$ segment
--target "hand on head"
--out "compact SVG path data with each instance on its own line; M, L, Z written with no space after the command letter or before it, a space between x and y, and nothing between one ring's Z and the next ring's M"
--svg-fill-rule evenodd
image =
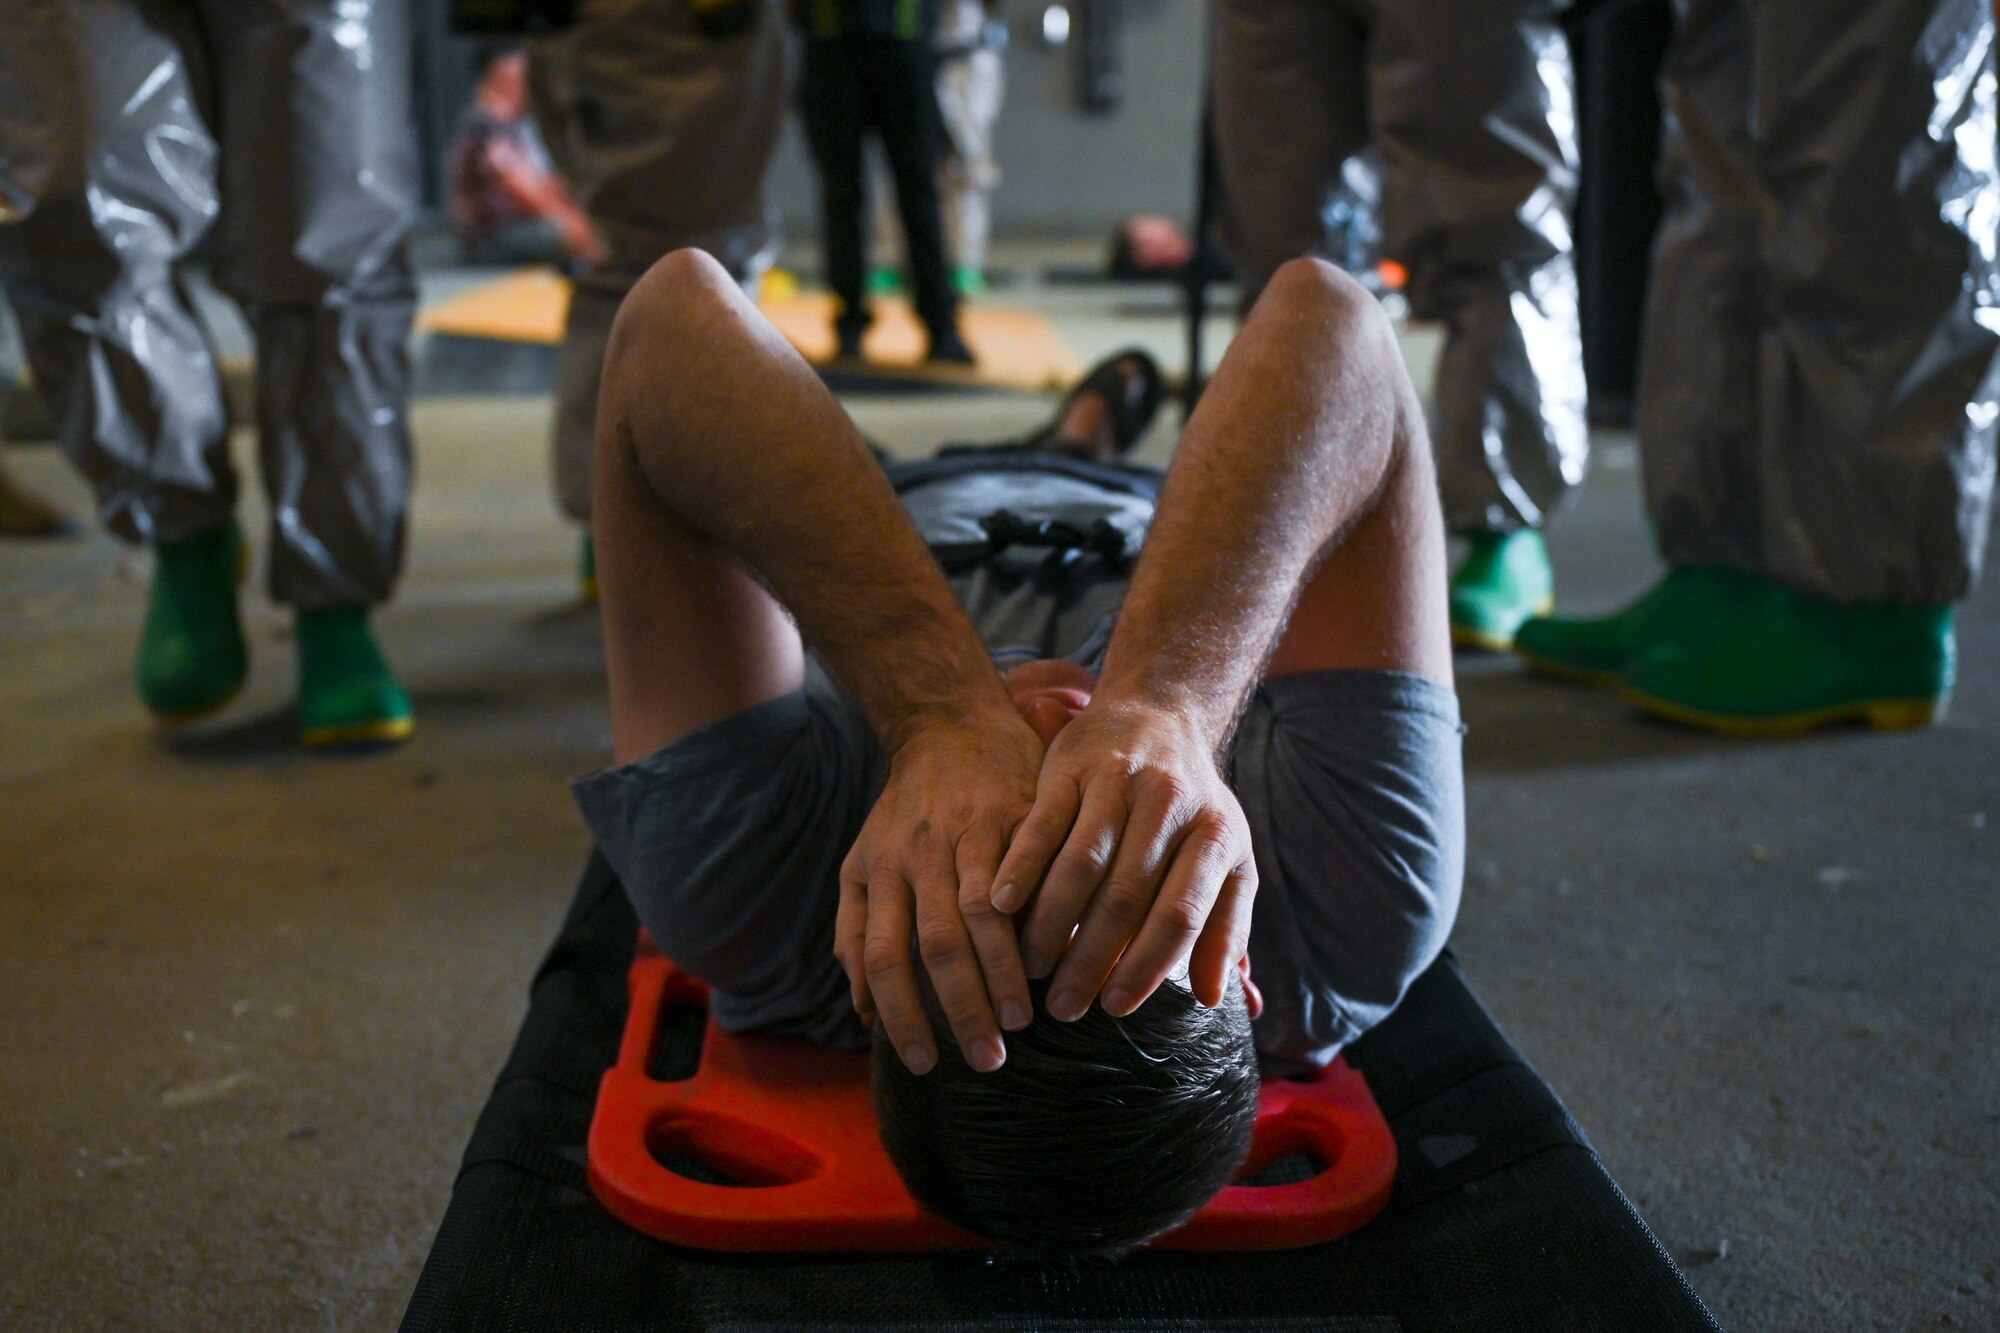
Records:
M910 1070L923 1074L936 1064L936 1048L912 954L912 942L968 1065L984 1073L998 1068L1006 1056L1000 1029L1026 1027L1033 1014L1013 923L991 906L990 885L1010 839L1032 805L1044 746L1016 712L1003 706L987 717L942 719L918 730L892 749L888 779L842 867L835 950L849 977L855 1007L866 1022L879 1022Z
M1168 979L1185 973L1198 1000L1211 1007L1221 1002L1228 975L1245 954L1257 877L1246 819L1220 772L1212 744L1185 718L1166 708L1100 699L1072 719L1048 745L1033 811L1017 830L993 884L992 906L1018 919L1025 970L1030 977L1051 977L1048 1010L1057 1019L1074 1020L1098 1000L1113 1017L1131 1013Z
M922 1074L937 1060L910 941L969 1065L990 1072L1006 1058L1002 1031L1023 1028L1032 1017L1026 978L1051 976L1048 1009L1056 1019L1074 1020L1099 998L1114 1017L1132 1012L1167 979L1184 973L1203 1004L1220 1004L1230 970L1244 960L1256 874L1244 815L1221 775L1211 745L1172 711L1126 703L1092 707L1093 675L1073 662L1029 662L1006 677L1015 716L945 720L917 733L892 753L890 777L843 867L836 947L864 1020L880 1022L907 1066Z

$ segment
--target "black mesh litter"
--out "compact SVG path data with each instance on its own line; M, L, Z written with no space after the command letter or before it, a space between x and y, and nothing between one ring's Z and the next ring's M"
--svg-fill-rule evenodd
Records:
M1063 1266L981 1254L732 1256L677 1249L630 1231L603 1211L587 1189L583 1151L599 1075L614 1059L626 1007L625 977L637 924L605 866L594 858L560 936L538 975L524 1031L476 1127L447 1212L402 1324L404 1331L580 1329L618 1331L911 1330L1130 1332L1529 1330L1539 1333L1710 1330L1718 1327L1597 1159L1559 1101L1512 1049L1446 957L1419 981L1396 1014L1352 1049L1397 1135L1402 1164L1389 1208L1361 1233L1324 1247L1271 1254L1138 1255L1119 1263ZM655 1069L690 1069L700 1038L683 1033L662 1039ZM1266 1169L1285 1177L1314 1164L1287 1158Z

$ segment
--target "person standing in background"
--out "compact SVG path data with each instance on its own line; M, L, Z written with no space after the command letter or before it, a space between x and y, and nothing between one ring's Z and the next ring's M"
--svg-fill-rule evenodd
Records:
M787 75L786 37L778 0L585 0L570 27L534 38L528 43L530 99L552 159L602 241L605 255L577 274L559 356L552 450L554 492L561 511L585 527L579 573L586 596L595 597L594 549L588 532L598 389L612 320L629 289L660 257L679 248L698 248L711 254L752 294L779 248L780 228L764 186L783 126Z
M2000 206L1995 150L1994 12L1990 0L1895 0L1864 6L1761 0L1677 0L1678 27L1663 76L1669 122L1664 164L1668 209L1656 244L1639 382L1638 427L1652 533L1669 572L1649 593L1610 617L1537 619L1521 627L1515 648L1531 664L1568 677L1613 684L1639 706L1668 718L1728 732L1789 732L1840 720L1889 727L1925 724L1942 715L1955 675L1954 604L1974 586L1989 526L2000 406L2000 274L1995 252Z
M309 746L402 740L414 729L413 707L370 633L369 610L390 597L402 563L411 478L407 341L416 298L405 242L418 197L408 6L390 0L208 0L163 7L132 0L10 0L0 55L0 268L34 374L67 454L94 486L104 523L123 540L152 547L155 565L136 666L139 698L162 720L182 720L218 710L243 686L249 666L235 590L246 549L235 515L237 476L228 452L229 414L209 342L174 268L208 234L215 283L242 305L255 339L258 448L271 514L267 568L272 599L295 608L301 735Z
M1471 547L1450 585L1453 638L1460 644L1505 649L1522 621L1551 607L1552 574L1540 530L1584 476L1589 446L1571 221L1578 165L1571 59L1558 18L1566 0L1218 0L1215 12L1214 128L1223 199L1223 235L1248 308L1280 263L1324 247L1326 203L1351 159L1373 145L1381 162L1383 253L1407 270L1410 312L1446 328L1432 430L1447 526Z
M941 173L943 215L955 289L967 297L983 290L991 225L991 196L1002 180L994 145L994 133L1004 100L1006 28L998 16L1002 0L945 0L939 32L940 58L938 93L947 146Z
M820 175L822 234L828 282L839 302L834 325L841 357L860 357L863 337L872 319L866 296L864 136L873 130L888 156L907 250L916 310L929 335L927 361L970 365L974 358L958 330L958 297L951 284L939 201L938 174L944 136L938 98L935 0L795 0L794 14L806 37L801 103L806 133Z
M953 287L961 297L970 298L984 290L991 223L991 196L1002 179L992 140L1004 97L1004 52L1007 42L1007 27L998 17L1001 0L943 0L937 37L939 62L937 89L947 148L938 174L941 210ZM900 262L904 249L895 216L894 196L879 193L880 173L874 171L872 244L880 256L868 282L872 292L896 291L901 285Z
M462 115L447 160L447 203L452 227L466 261L473 264L516 265L543 263L586 270L609 259L608 251L553 166L535 119L528 109L526 56L519 48L499 47L488 52L474 97Z

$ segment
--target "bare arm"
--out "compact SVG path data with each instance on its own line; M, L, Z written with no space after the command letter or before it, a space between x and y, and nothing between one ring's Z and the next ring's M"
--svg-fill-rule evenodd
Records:
M517 205L555 223L572 257L593 264L604 263L609 253L591 222L574 201L565 182L555 174L542 170L505 140L489 139L485 153L496 180Z
M1058 1017L1075 1017L1102 991L1107 1011L1126 1013L1183 966L1203 1001L1219 1003L1227 972L1243 954L1257 878L1246 823L1219 770L1238 717L1282 637L1291 666L1401 667L1449 678L1449 652L1441 630L1442 587L1431 589L1429 548L1442 548L1417 406L1388 323L1366 292L1325 265L1299 260L1275 278L1219 369L1178 451L1091 704L1050 746L1033 813L1012 844L996 881L995 905L1005 912L1028 909L1022 941L1030 975L1053 974L1050 1008ZM1287 629L1303 593L1336 624ZM1337 571L1329 559L1345 545L1355 548Z

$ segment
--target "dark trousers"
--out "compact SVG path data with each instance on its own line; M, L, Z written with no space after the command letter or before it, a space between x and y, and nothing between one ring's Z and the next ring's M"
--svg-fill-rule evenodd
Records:
M891 167L919 317L935 337L955 329L957 298L949 280L937 182L944 133L936 96L936 57L926 42L870 39L807 41L801 95L808 139L819 169L822 195L822 224L828 281L842 304L835 326L843 336L856 336L870 323L864 296L866 191L862 147L864 133L872 129L881 139Z

